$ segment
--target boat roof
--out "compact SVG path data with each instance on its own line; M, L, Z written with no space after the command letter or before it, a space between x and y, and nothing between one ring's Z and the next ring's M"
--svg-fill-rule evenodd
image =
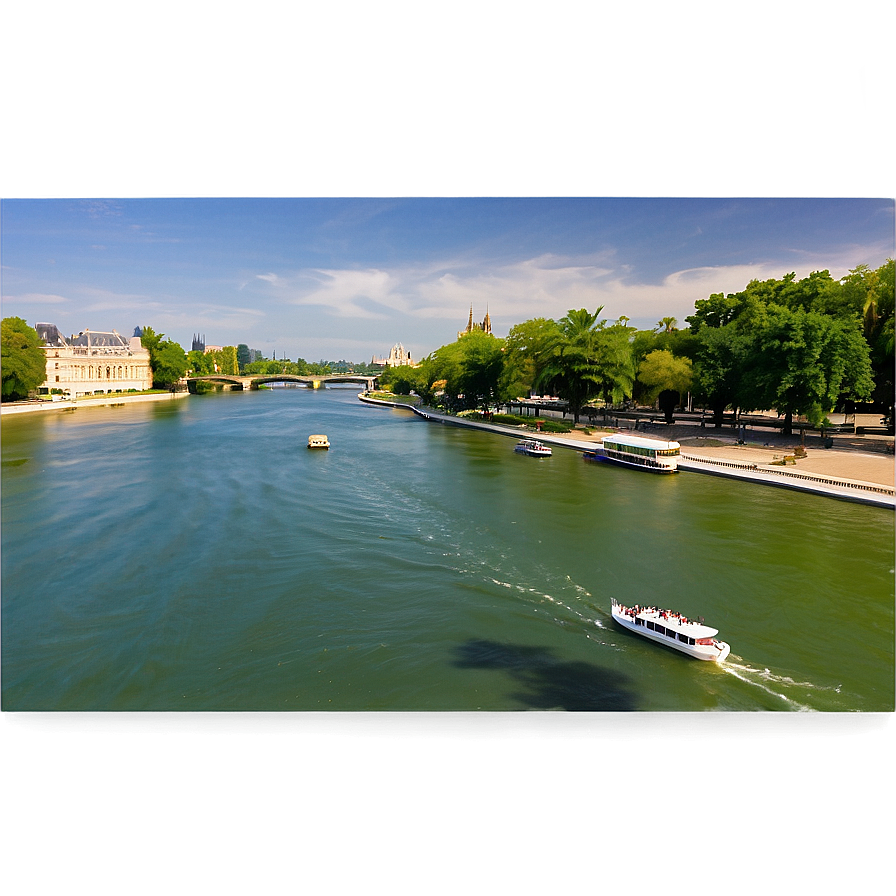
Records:
M680 443L676 441L670 441L619 434L615 434L604 437L603 443L612 442L638 447L652 448L661 450L666 449L680 448Z
M678 618L670 615L665 618L661 618L662 607L652 611L641 610L636 617L659 623L666 628L685 634L696 639L715 637L719 633L718 629L690 620L686 623L681 622ZM671 612L666 610L667 614Z

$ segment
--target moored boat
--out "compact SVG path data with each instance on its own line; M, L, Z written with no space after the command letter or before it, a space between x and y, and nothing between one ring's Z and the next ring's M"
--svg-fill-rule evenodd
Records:
M529 439L523 439L514 448L515 452L537 457L548 457L552 455L552 449L540 441Z
M646 638L677 650L697 659L721 662L727 658L731 648L726 642L715 639L719 631L702 623L690 620L678 613L654 607L625 607L612 598L611 611L613 619L623 627Z
M678 473L678 461L680 453L680 444L675 441L654 440L635 436L618 434L605 437L595 449L584 452L584 460L607 462L659 473Z
M322 434L314 434L309 436L308 441L308 449L329 449L330 445L327 435Z

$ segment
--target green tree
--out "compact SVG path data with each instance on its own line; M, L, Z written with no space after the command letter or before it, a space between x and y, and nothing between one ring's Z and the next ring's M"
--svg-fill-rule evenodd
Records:
M38 388L47 379L46 368L46 356L40 345L40 341L37 332L22 319L17 317L3 318L0 328L0 367L2 371L2 401L13 401L27 398L30 392Z
M502 375L504 362L502 340L480 331L472 331L459 340L463 350L460 368L462 393L467 397L467 401L486 409L497 400L499 392L499 383Z
M672 413L675 407L680 404L682 395L689 390L693 381L692 362L687 358L675 358L672 353L664 350L657 350L647 355L638 368L638 379L645 387L647 400L651 403L659 398L666 417L667 422L672 422Z
M856 400L870 399L873 385L868 345L862 334L860 322L856 318L834 317L800 307L790 308L774 304L768 306L765 313L752 321L753 334L744 362L740 392L740 406L746 410L774 408L785 415L784 434L791 434L793 415L804 414L810 424L820 425L842 396Z
M556 321L545 318L535 318L513 326L504 342L504 368L499 386L500 398L505 401L527 396L532 390L539 371L544 364L547 356L561 335L560 328Z
M696 337L699 341L700 347L694 369L696 393L713 411L713 422L716 427L722 427L724 411L728 406L737 407L746 347L745 342L735 325L719 327L706 326L700 329Z
M441 347L421 363L421 386L427 394L438 390L443 393L440 403L449 410L457 411L480 406L484 408L497 399L499 383L503 372L503 341L475 329L454 342ZM442 385L440 391L436 384Z
M683 394L689 390L693 381L692 363L689 358L675 358L670 351L658 350L648 354L639 366L637 376L641 383L646 386L651 400L655 400L659 393L664 390L670 390Z
M599 394L609 404L616 404L627 398L631 397L636 374L636 368L632 349L631 336L633 330L618 322L610 327L602 327L597 334L599 364L598 383Z
M250 351L248 345L241 343L236 347L238 369L241 370L250 363Z
M157 388L167 388L175 384L180 378L184 376L189 365L186 354L181 346L172 340L166 339L162 333L156 333L151 326L142 327L141 343L150 353L150 364L153 376L153 385Z
M217 373L231 376L239 375L239 367L237 361L237 349L233 346L226 346L221 349L212 351L208 353L214 365L217 365Z
M188 369L194 376L200 376L213 373L214 371L213 362L210 355L204 352L196 350L192 350L187 353Z
M536 363L535 387L547 389L566 400L577 424L584 406L591 398L600 395L614 402L631 393L634 371L629 342L629 329L623 323L607 328L605 320L599 320L602 305L593 314L585 309L571 310L558 323L558 330Z

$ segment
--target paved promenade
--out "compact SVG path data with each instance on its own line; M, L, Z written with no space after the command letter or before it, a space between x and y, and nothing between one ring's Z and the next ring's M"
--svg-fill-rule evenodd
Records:
M733 437L728 444L718 444L722 439L694 437L689 439L681 438L682 449L679 467L682 472L696 472L807 492L834 498L896 509L893 456L879 453L818 448L806 448L806 456L783 466L776 462L792 455L798 441L769 447L737 446ZM588 450L601 440L606 432L597 431L587 434L579 430L567 434L533 433L524 427L515 427L470 420L422 408L362 397L368 403L408 409L428 420L442 424L468 427L514 438L535 437L546 444L581 451ZM652 434L638 432L638 436L658 438Z
M0 407L0 414L7 415L38 413L45 413L89 407L117 405L128 403L136 403L166 401L175 400L187 397L191 393L185 392L162 392L149 394L139 394L117 393L71 400L18 402L5 404Z

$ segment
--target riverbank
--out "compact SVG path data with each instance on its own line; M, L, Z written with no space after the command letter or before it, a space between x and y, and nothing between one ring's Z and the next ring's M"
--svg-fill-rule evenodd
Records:
M113 406L137 403L176 400L189 396L190 392L158 392L160 393L142 394L137 395L122 393L85 398L54 401L38 401L10 403L0 406L0 412L3 416L19 414L40 413L59 411L68 411L86 407Z
M685 438L683 433L678 441L683 445L679 467L682 472L696 472L807 492L896 510L896 493L894 489L894 462L892 456L860 450L829 449L813 447L805 449L805 457L793 458L798 441L766 446L737 444L735 439L711 438L696 436ZM428 420L448 425L464 426L515 438L535 436L546 444L581 451L590 449L606 435L606 431L587 432L577 429L563 435L536 433L525 427L513 427L448 415L430 409L373 399L363 395L358 397L367 403L407 409ZM638 432L640 436L656 438L653 434ZM783 458L793 459L781 465Z

